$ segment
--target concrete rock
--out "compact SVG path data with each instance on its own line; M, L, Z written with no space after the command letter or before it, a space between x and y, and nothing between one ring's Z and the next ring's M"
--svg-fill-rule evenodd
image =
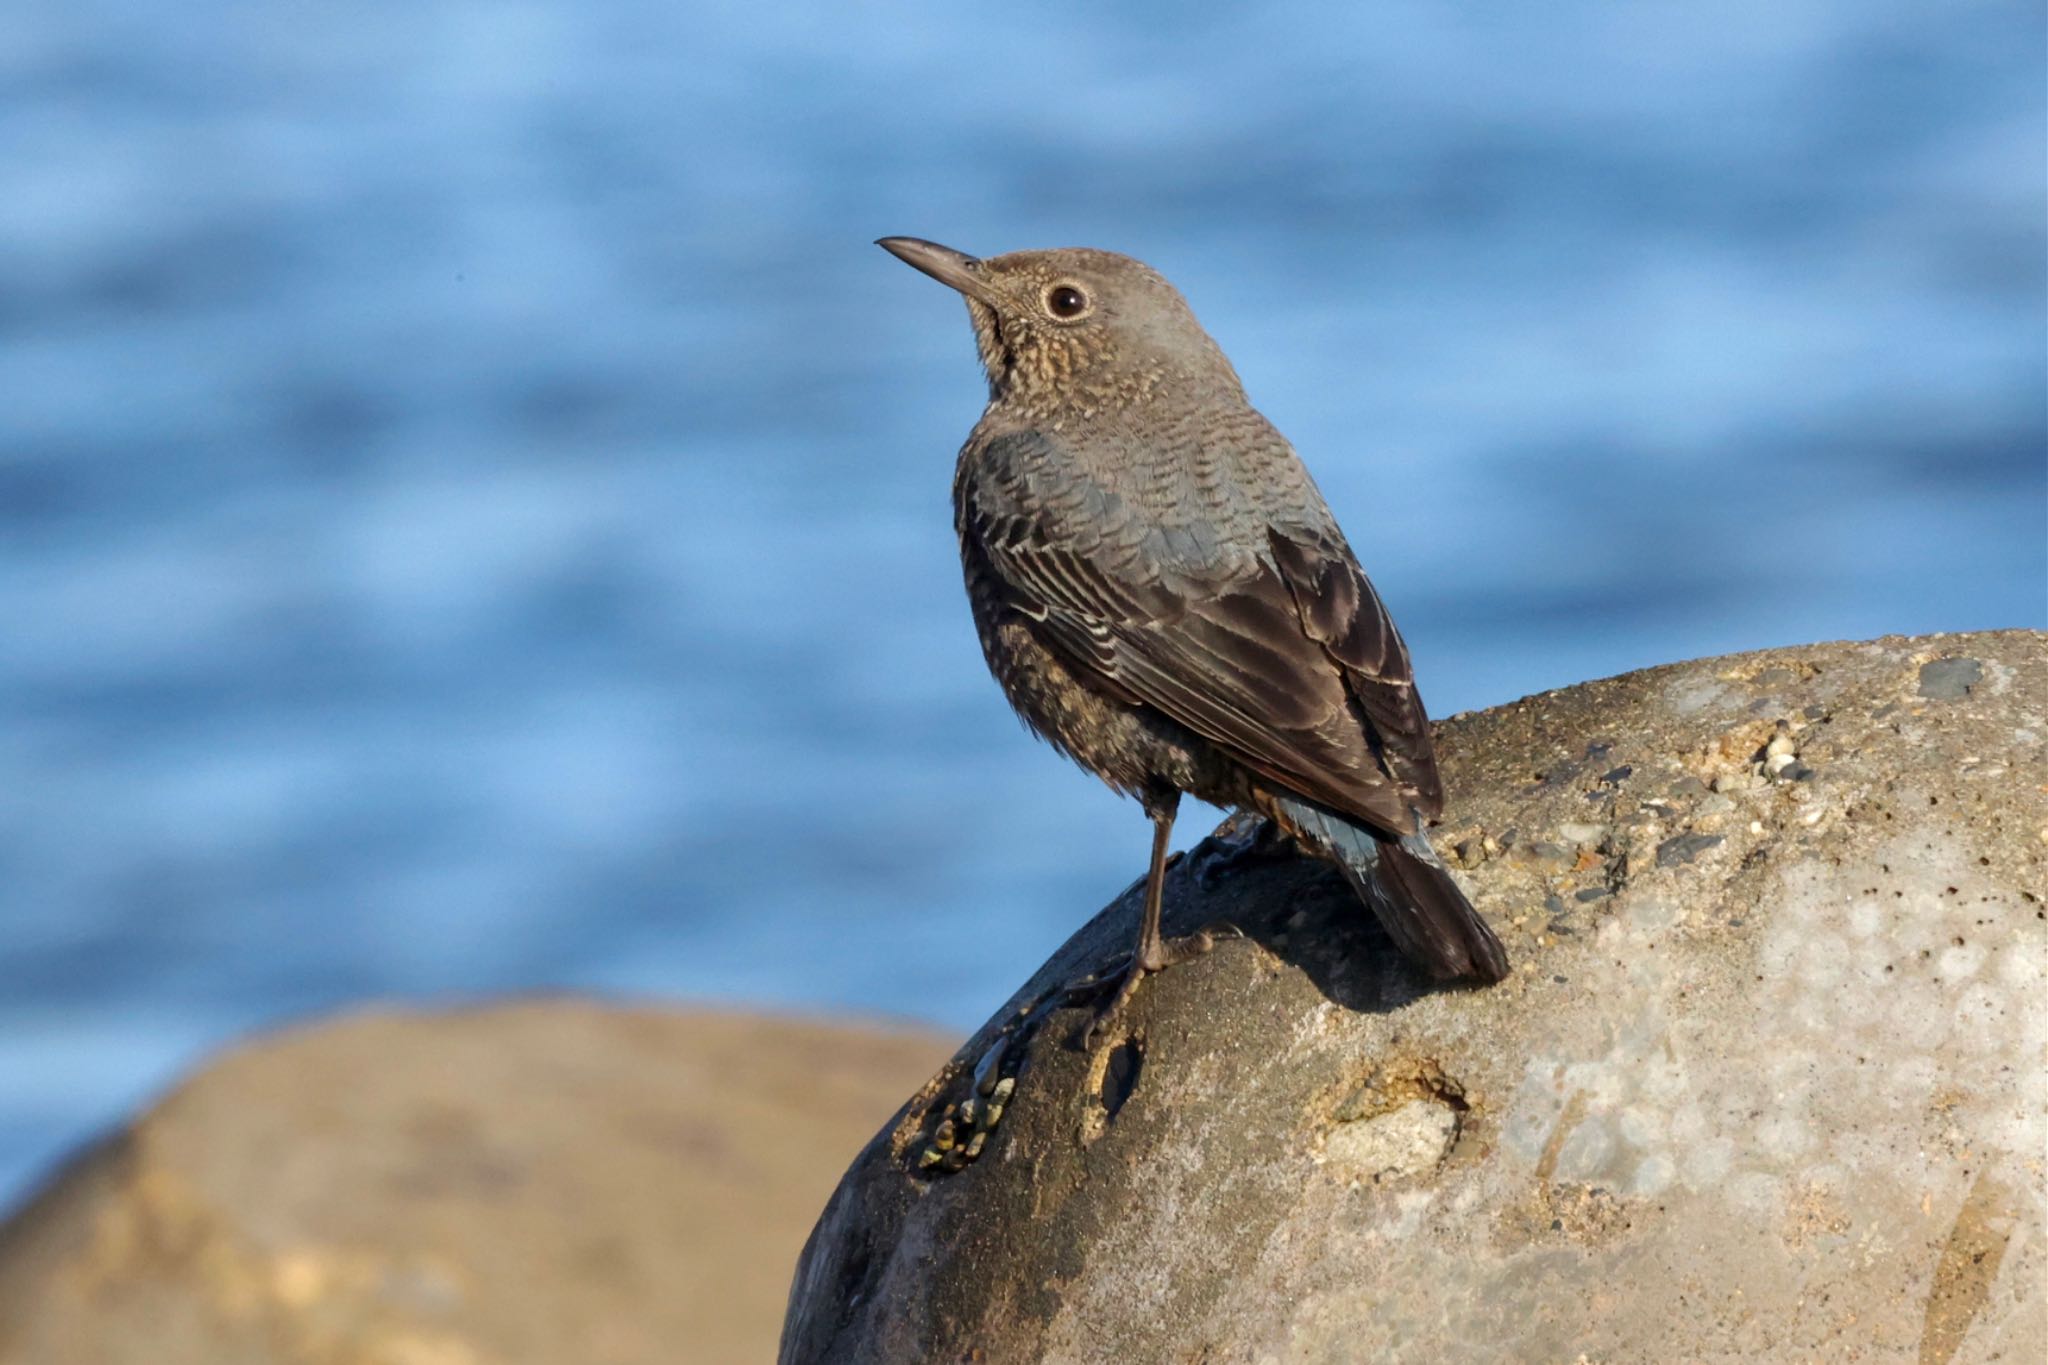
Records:
M942 1061L946 1046L929 1035L774 1018L672 1013L555 999L442 1014L366 1014L258 1041L217 1062L74 1167L0 1232L0 1361L7 1365L603 1365L764 1359L772 1351L789 1267L838 1167L900 1095Z
M1436 990L1410 973L1333 874L1289 855L1258 857L1232 823L1174 867L1168 929L1228 922L1242 935L1145 983L1114 1046L1088 1058L1072 1042L1088 1013L1057 989L1124 950L1137 912L1135 887L1067 943L868 1146L828 1203L797 1270L783 1342L784 1362L1005 1361L2037 1361L2048 1351L2044 1194L2048 805L2048 639L2027 631L1793 648L1661 668L1549 693L1439 727L1452 818L1439 837L1518 964L1493 990ZM1795 753L1805 776L1767 775L1767 760Z

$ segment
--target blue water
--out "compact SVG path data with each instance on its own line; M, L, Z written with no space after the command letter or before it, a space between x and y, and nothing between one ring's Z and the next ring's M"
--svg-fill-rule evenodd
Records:
M454 0L319 5L105 2L0 8L0 1153L0 1200L217 1044L282 1019L357 1002L556 988L894 1012L965 1030L1141 865L1142 820L1022 734L984 673L961 600L946 501L951 459L981 396L960 304L868 243L906 232L980 251L1084 243L1141 254L1182 285L1265 409L1302 449L1402 623L1439 714L1658 661L1820 638L2044 623L2044 38L2039 5L1797 0L1751 5L1231 7L597 4Z

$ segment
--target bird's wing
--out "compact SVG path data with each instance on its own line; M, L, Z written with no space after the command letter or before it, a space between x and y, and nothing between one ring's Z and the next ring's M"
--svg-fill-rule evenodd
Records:
M1385 606L1340 535L1298 528L1268 530L1274 560L1296 603L1303 628L1341 668L1352 695L1364 713L1385 766L1396 781L1411 791L1414 805L1432 819L1442 811L1442 791L1428 715L1414 681L1409 652Z
M1398 834L1412 829L1411 805L1432 809L1438 800L1426 722L1409 681L1406 651L1349 552L1275 533L1273 547L1224 546L1198 526L1170 532L1144 523L1120 498L1076 475L1038 434L997 438L1011 447L987 449L959 490L959 528L968 551L979 555L1002 585L1007 600L1086 682L1120 697L1151 706L1285 788Z

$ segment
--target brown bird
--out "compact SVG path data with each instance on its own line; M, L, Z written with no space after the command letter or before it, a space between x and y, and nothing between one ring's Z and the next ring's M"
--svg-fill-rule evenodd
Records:
M1497 981L1509 972L1504 948L1443 868L1424 831L1443 803L1431 732L1403 640L1294 449L1248 401L1233 367L1170 282L1136 259L1092 249L1027 250L982 260L919 238L886 237L877 244L965 296L990 398L959 456L953 491L969 603L990 669L1029 728L1121 793L1137 797L1155 826L1139 941L1097 1028L1118 1013L1142 976L1207 948L1205 936L1168 944L1159 929L1169 836L1181 794L1262 813L1309 851L1338 865L1403 953L1434 978Z

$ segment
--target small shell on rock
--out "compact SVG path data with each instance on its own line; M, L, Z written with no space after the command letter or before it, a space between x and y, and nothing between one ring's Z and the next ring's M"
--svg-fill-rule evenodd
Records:
M977 1062L974 1069L974 1088L977 1093L987 1095L996 1083L1000 1066L1005 1059L1011 1044L1011 1036L1006 1034L998 1039L982 1056Z

